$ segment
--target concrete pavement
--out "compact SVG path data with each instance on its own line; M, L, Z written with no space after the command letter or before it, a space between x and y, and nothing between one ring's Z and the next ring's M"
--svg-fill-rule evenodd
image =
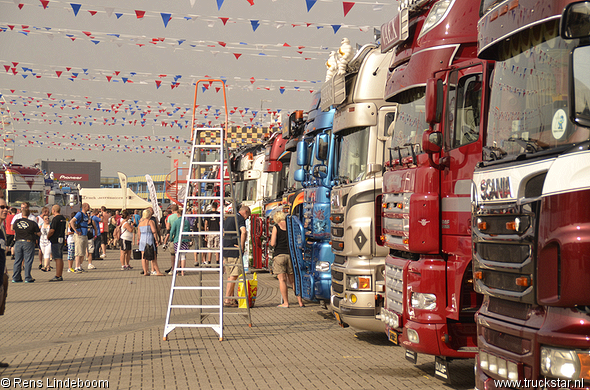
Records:
M11 364L8 368L0 369L0 387L19 388L27 380L35 381L36 388L56 388L81 384L85 387L103 388L118 389L354 389L473 389L473 360L452 362L451 373L457 380L450 386L433 377L435 359L420 354L417 366L406 361L401 348L393 346L383 334L342 329L336 323L331 313L314 302L300 309L290 289L291 308L287 309L276 308L280 298L277 279L267 273L259 273L258 297L252 312L253 328L248 327L246 319L240 315L225 316L224 341L220 342L212 329L178 328L169 334L167 342L162 339L171 281L171 277L145 277L140 275L141 261L132 260L133 271L121 271L117 251L112 250L105 260L94 260L97 269L81 274L64 273L64 282L47 282L55 274L34 270L35 284L13 283L9 285L6 312L0 319L2 338L0 345L0 361ZM159 262L162 270L167 268L169 258L167 254ZM183 283L189 284L194 275L187 275ZM245 309L229 309L228 313L245 311ZM9 260L6 264L11 271L13 262Z

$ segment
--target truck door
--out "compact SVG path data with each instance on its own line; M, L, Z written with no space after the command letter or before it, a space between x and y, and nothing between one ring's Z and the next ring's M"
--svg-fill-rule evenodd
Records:
M442 162L445 168L441 173L441 215L442 249L447 255L447 313L450 318L458 320L463 316L472 316L479 306L481 300L473 291L472 285L466 281L471 280L471 206L470 199L472 178L475 166L482 158L482 144L485 128L485 88L487 81L485 66L482 62L472 63L457 66L449 73L447 81L447 101L444 119L444 148Z
M483 63L477 63L471 66L459 67L449 73L447 84L447 99L444 128L445 145L443 155L443 163L445 167L441 177L441 185L442 235L470 236L471 207L470 202L471 185L474 167L477 162L481 161L482 137L481 133L485 127L482 121L482 93L484 84ZM470 252L470 247L464 249Z

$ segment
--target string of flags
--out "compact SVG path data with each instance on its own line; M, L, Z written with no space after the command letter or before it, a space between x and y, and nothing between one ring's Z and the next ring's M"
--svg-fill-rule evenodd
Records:
M0 28L0 33L8 33L21 34L28 37L46 37L52 41L57 37L74 42L85 42L91 45L97 45L103 43L114 44L119 47L126 46L142 48L147 47L156 47L162 49L170 49L176 51L190 51L206 53L216 56L220 54L232 56L238 59L243 55L255 57L280 58L287 60L316 60L318 55L322 57L329 47L323 46L311 46L285 42L273 43L250 43L242 41L232 42L205 40L189 40L185 38L161 37L150 37L143 35L137 35L80 30L54 28L45 26L41 27L12 23L1 23ZM369 31L369 27L362 27L361 31L365 32Z
M110 7L94 5L83 5L79 3L68 2L56 0L39 0L44 9L54 5L63 9L71 13L76 17L83 11L94 17L100 14L104 14L109 18L114 15L117 19L128 19L141 20L147 18L156 18L161 20L165 29L172 20L181 20L190 21L201 20L206 23L210 27L214 27L216 23L220 21L225 26L229 23L238 23L246 25L255 32L261 26L269 26L273 28L280 28L289 25L292 27L314 27L317 29L332 28L335 34L340 27L356 29L364 26L322 23L298 22L291 23L268 20L207 16L191 14L173 14L169 12L159 11L151 11L124 8L122 7ZM344 18L346 17L355 5L368 5L372 7L373 11L382 11L385 6L395 6L391 3L367 2L359 2L341 1ZM318 0L304 0L307 11L309 13ZM17 7L22 10L25 4L22 0L13 0ZM221 10L224 0L217 0L218 10ZM246 0L253 5L254 0ZM194 0L191 0L191 6L194 6ZM31 2L35 4L34 0Z
M212 78L208 75L200 76L190 75L191 81L181 83L181 79L188 77L181 75L173 75L142 72L96 69L49 65L0 60L6 74L14 76L37 78L48 78L68 80L72 82L81 80L86 81L119 82L133 84L153 84L158 90L164 84L169 84L171 89L182 87L194 88L197 79ZM251 90L257 89L261 90L274 91L278 89L281 94L288 90L299 91L308 90L312 92L320 88L312 85L322 84L320 80L277 79L263 78L258 79L253 76L248 79L236 76L229 80L224 76L215 77L224 81L227 89L237 88ZM213 84L202 85L202 92L206 92ZM286 84L292 84L297 83L301 85L287 87ZM214 87L215 92L219 92L222 87Z

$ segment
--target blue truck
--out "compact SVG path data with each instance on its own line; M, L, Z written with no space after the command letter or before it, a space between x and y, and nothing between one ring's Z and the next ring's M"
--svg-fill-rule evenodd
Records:
M334 259L330 242L330 194L336 172L334 165L334 140L331 132L335 109L324 111L320 109L320 93L314 96L302 139L298 142L297 151L297 163L300 167L295 174L295 180L301 182L303 189L303 206L299 215L292 215L289 219L291 252L297 278L300 282L302 297L307 300L319 300L327 307L330 299L331 289L331 269Z

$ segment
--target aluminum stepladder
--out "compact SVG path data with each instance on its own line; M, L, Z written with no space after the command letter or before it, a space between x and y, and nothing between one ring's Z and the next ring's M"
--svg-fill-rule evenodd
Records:
M191 153L186 195L183 201L183 209L180 221L179 248L176 253L166 318L163 340L167 340L168 334L177 327L211 328L219 335L219 341L223 341L224 315L242 313L225 313L223 301L227 298L245 300L248 325L252 327L247 284L247 276L244 271L241 246L238 245L239 254L238 269L242 277L228 283L241 284L245 297L225 297L224 293L227 281L224 280L224 251L237 248L224 248L223 243L224 234L237 235L239 241L239 232L237 219L238 205L235 198L233 181L226 138L226 129L228 129L228 115L225 86L223 80L213 79L203 79L196 82L193 109L193 125L191 133ZM195 118L198 86L202 83L222 82L225 111L225 127L209 128L195 128ZM187 218L191 218L201 228L202 222L207 217L218 217L220 222L219 231L204 231L199 228L196 232L189 228ZM195 253L200 258L201 267L180 267L181 256ZM205 235L218 235L220 244L218 249L208 249L201 239ZM170 323L173 308L184 311L183 323ZM225 231L223 221L228 217L233 217L235 225L231 231ZM184 240L194 240L193 246L182 250L180 244ZM217 202L219 210L215 214L207 207L213 202ZM204 266L202 260L205 255L211 253L211 264ZM232 212L226 212L224 206L227 199L232 202ZM217 253L220 262L213 264ZM229 187L229 198L225 193L225 187ZM213 155L213 159L206 159L206 154ZM196 310L196 315L189 315L191 310ZM193 259L186 258L186 262L192 263ZM186 276L179 276L183 271Z

